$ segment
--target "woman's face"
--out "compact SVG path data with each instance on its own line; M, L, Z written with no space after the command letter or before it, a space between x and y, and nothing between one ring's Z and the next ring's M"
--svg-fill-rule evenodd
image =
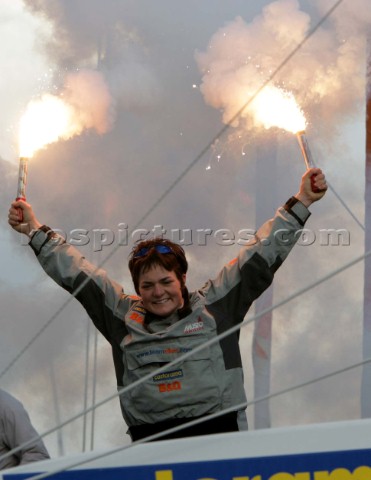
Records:
M158 265L154 265L152 268L140 274L138 287L140 296L141 296L144 308L148 311L158 316L167 317L183 306L182 286L174 271L169 271ZM185 275L183 275L183 282L185 282Z

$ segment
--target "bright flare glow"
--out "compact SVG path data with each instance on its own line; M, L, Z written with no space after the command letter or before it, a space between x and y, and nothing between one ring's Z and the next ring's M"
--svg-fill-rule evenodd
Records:
M250 107L256 121L267 129L273 127L277 127L295 133L306 129L306 120L302 111L298 105L292 93L273 86L266 86L254 100Z
M60 98L49 94L45 94L40 99L31 101L28 106L20 121L19 140L20 156L29 158L33 156L36 151L51 143L61 139L65 139L69 138L77 133L81 130L73 120L74 114L74 109Z

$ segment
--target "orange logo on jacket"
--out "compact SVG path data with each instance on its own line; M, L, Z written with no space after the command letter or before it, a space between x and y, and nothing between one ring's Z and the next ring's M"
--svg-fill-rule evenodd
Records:
M177 381L173 381L175 382L167 383L163 383L158 385L160 394L161 393L168 392L179 390L181 390L181 382Z
M144 317L143 315L135 311L131 313L129 317L130 319L138 323L143 323L144 321Z

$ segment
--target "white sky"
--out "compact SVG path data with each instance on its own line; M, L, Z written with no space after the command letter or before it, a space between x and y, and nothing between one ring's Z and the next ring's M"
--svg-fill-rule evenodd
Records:
M162 193L223 127L222 114L233 91L230 79L237 85L234 66L228 79L220 74L217 93L211 90L206 104L206 86L194 52L207 52L211 38L216 46L221 37L213 37L229 22L231 39L235 20L240 15L238 40L244 34L250 39L252 21L270 1L244 1L204 0L175 6L173 0L149 1L122 1L124 13L109 10L116 2L106 2L103 14L97 1L76 0L64 18L54 6L66 3L58 0L48 3L47 13L54 26L27 12L20 0L1 0L0 5L1 66L0 95L2 110L0 121L0 153L4 183L2 193L0 296L2 304L0 359L1 372L69 297L41 273L33 254L6 225L8 206L16 193L17 157L16 130L20 114L29 100L63 81L65 74L96 64L96 31L103 29L102 39L111 41L110 60L103 72L113 96L114 123L104 136L91 131L66 142L60 142L37 154L30 164L27 196L42 222L68 231L74 228L111 228L114 232L121 221L132 227ZM334 23L315 37L307 53L307 64L293 64L290 79L302 72L303 78L297 80L298 94L310 116L310 141L313 154L335 189L363 223L364 219L364 108L358 91L363 81L364 61L354 30L349 22L342 29L345 47L337 49ZM304 167L295 138L287 134L278 135L278 195L271 199L269 178L265 185L255 185L257 149L270 141L264 133L243 132L241 140L233 127L204 156L146 221L144 227L233 229L255 228L255 199L263 188L268 209L273 209L295 193ZM363 267L362 263L275 312L272 357L272 391L359 361L361 355L363 294ZM62 419L83 410L85 362L86 315L75 301L54 321L1 381L1 385L23 401L40 433L55 424L50 364L53 359ZM350 231L351 244L347 247L297 246L276 276L274 296L276 302L363 253L363 233L330 191L320 204L313 206L310 229L343 228ZM359 369L326 385L322 383L272 402L273 426L359 418ZM187 250L191 266L189 278L190 289L198 287L235 254L235 250L217 245L211 238L208 248L193 246ZM95 446L105 448L127 440L116 400L97 411ZM114 393L115 382L109 346L100 338L97 396L99 400ZM239 61L238 54L248 43L247 53L257 54L265 39L256 40L218 53L214 45L204 61L216 71L219 66ZM334 86L315 99L308 85L315 75L304 76L312 59L318 62L311 71L323 74L317 87L330 81L330 74L322 65L334 65L341 96L333 98ZM115 279L132 289L125 267L129 250L125 246L105 266ZM251 327L247 327L242 339L248 397L252 398ZM64 429L65 452L78 452L81 448L81 423ZM107 247L100 255L89 246L83 250L96 263L112 250ZM319 13L314 4L299 2L303 12L317 18ZM268 60L280 47L271 40L265 46ZM105 35L116 16L122 21L110 38ZM45 440L53 456L58 454L56 437ZM299 20L304 20L294 2L285 1ZM105 30L99 21L105 14ZM243 146L247 156L240 155Z

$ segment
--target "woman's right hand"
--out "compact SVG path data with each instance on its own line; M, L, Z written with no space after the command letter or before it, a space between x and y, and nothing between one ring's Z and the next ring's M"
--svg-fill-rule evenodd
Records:
M26 202L22 200L17 200L12 203L9 210L8 217L8 223L16 232L23 233L29 236L36 230L42 226L42 225L36 218L31 205ZM19 209L21 209L23 214L23 218L21 221L19 214Z

